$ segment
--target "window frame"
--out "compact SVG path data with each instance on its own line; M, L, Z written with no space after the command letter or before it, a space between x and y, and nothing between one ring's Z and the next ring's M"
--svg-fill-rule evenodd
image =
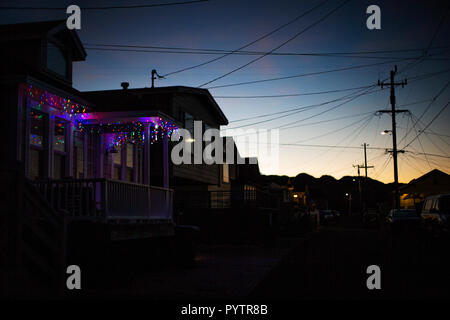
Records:
M42 179L48 176L46 165L48 165L49 159L48 153L50 148L49 143L49 135L48 137L50 122L50 115L47 113L32 107L26 107L27 126L26 130L27 136L27 149L28 149L26 161L27 169L27 176L32 179L31 175L30 177L31 169L30 163L31 159L30 155L32 150L37 151L42 158L39 163L38 170L38 175L33 178L36 179ZM42 142L42 146L38 146L31 143L31 134L32 120L30 116L32 111L43 115Z
M71 82L72 72L71 59L69 53L65 50L64 45L55 39L48 39L44 42L44 46L45 53L43 56L43 67L45 71L52 76L66 82ZM59 49L65 61L65 75L62 75L50 68L49 67L48 63L49 45L52 45L58 49Z
M56 179L55 174L55 167L56 169L55 162L55 155L62 156L62 162L63 166L61 171L61 175L60 179L61 179L69 175L70 173L68 166L69 162L68 159L69 155L69 143L70 145L69 133L70 121L60 117L54 116L53 121L49 124L53 125L53 129L50 134L53 134L52 141L52 170L51 177ZM56 136L55 132L55 128L57 121L65 122L64 133L64 151L58 150L55 148Z

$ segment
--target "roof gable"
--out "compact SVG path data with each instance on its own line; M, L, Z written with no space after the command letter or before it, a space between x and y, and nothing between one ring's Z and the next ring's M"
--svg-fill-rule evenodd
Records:
M50 21L14 24L0 25L0 44L15 41L22 41L40 39L48 39L55 36L62 37L62 40L71 44L73 61L84 61L87 55L79 38L76 31L67 29L66 20L54 20Z
M412 180L406 185L400 188L401 192L406 193L431 193L429 192L438 193L446 192L450 191L450 175L447 174L437 169L435 169L420 177Z

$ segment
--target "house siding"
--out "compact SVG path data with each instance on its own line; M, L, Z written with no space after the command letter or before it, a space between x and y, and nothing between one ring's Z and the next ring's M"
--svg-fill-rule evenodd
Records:
M0 85L0 105L2 112L2 116L0 122L0 135L7 138L2 140L6 148L0 160L4 166L6 164L11 164L19 160L21 155L20 151L19 128L19 122L22 118L18 111L19 93L18 86L14 84L15 85Z

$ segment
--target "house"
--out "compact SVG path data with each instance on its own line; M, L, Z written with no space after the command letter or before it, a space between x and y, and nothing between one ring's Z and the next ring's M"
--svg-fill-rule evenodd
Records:
M25 266L33 266L54 283L61 284L60 278L70 257L70 242L75 249L100 247L101 242L173 236L175 231L173 216L173 190L170 185L169 148L170 137L177 133L180 123L173 118L171 110L161 107L159 101L154 101L155 108L147 109L131 104L124 110L115 109L114 105L100 104L98 106L72 87L72 64L86 60L86 53L75 31L67 29L65 20L0 26L0 103L3 113L0 122L0 132L4 138L4 150L1 160L0 183L1 205L0 229L2 236L0 246L2 257L0 268L9 272L6 279L24 278ZM219 178L205 175L204 179L214 182Z
M192 139L194 136L194 122L198 122L201 126L201 137L206 130L211 128L220 129L220 126L228 124L228 120L208 90L204 89L181 86L165 87L136 88L130 89L128 83L118 90L107 90L83 92L83 96L90 101L94 102L98 110L122 112L130 109L140 111L160 110L173 119L182 127L190 132ZM204 163L196 164L192 163L175 165L170 161L168 172L171 185L174 189L174 212L179 213L200 208L208 208L215 200L210 197L211 193L216 194L220 192L224 195L230 188L231 181L235 176L231 163L209 165ZM157 183L161 180L157 175L159 171L154 171L155 175L150 178ZM206 143L192 140L193 144L200 143L203 148Z
M450 193L450 175L447 174L437 169L435 169L417 178L412 180L407 184L403 186L399 189L400 197L400 206L404 208L408 208L413 209L419 207L425 198L429 196L444 193Z

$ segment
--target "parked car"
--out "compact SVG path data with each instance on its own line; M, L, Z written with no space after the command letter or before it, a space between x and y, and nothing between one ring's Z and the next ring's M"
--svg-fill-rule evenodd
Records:
M450 215L450 194L441 194L433 196L427 197L424 201L421 213L422 227L423 225L424 229L434 235L439 235L444 232L444 233L448 233L450 225L449 223Z
M379 218L379 214L377 210L375 209L369 209L365 211L364 211L362 215L362 223L364 227L379 227L380 223Z
M386 226L389 232L393 233L406 232L415 232L419 230L421 222L421 218L419 213L415 210L405 209L392 209L389 213L386 218Z
M321 224L325 225L328 224L334 224L337 222L339 215L339 213L335 210L320 210L320 218Z
M335 210L331 210L336 220L340 220L339 219L341 215L339 211Z

